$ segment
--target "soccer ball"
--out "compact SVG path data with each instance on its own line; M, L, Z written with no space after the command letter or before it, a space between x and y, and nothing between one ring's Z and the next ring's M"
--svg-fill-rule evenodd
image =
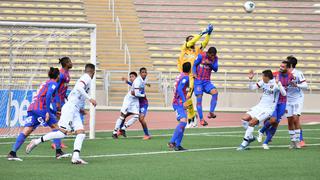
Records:
M255 3L251 1L247 1L246 3L245 1L243 8L244 6L244 10L248 13L250 13L254 11L255 7Z

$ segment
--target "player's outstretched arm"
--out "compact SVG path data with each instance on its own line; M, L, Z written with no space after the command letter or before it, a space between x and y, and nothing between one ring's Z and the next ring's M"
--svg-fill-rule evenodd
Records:
M254 76L254 71L252 70L250 70L248 75L249 81L250 79L249 85L249 89L251 90L255 90L260 88L263 83L263 81L261 80L257 83L256 83L252 81Z
M201 50L205 49L209 42L211 33L213 32L213 25L211 24L209 24L206 30L207 30L208 33L207 34L204 41L201 43L201 49L200 47Z
M208 27L207 29L201 32L199 33L201 34L195 35L194 35L193 39L187 42L185 46L188 48L193 47L196 43L196 42L200 40L200 39L203 35L208 33Z

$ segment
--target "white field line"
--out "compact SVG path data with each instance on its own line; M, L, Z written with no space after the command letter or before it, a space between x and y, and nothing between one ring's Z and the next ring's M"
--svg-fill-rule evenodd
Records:
M243 134L244 133L244 129L243 131L232 131L214 132L208 132L190 133L183 134L186 136L216 136L220 135L220 136L224 135L227 137L226 133L227 134L239 134L239 136ZM91 141L93 140L97 140L114 139L111 137L107 137L101 138L102 137L98 137L94 139L86 139L87 142L87 140ZM150 135L153 137L169 137L173 135L171 134L160 134L156 135ZM126 138L132 139L141 138L144 136L139 136L130 136ZM303 131L320 131L320 129L303 129ZM0 142L0 145L12 144L15 142ZM67 138L63 140L66 141L74 140L74 138L70 138L70 136ZM277 130L277 132L287 132L287 130ZM33 138L41 137L39 136L33 136L30 138L34 139ZM30 141L25 141L25 143L29 143L31 141L29 140ZM312 139L319 139L317 138L309 138ZM304 137L307 139L310 139L306 137ZM238 136L234 136L234 137L238 137ZM284 137L282 138L286 138L288 137ZM279 137L277 136L276 136L277 138ZM111 136L111 134L109 135ZM289 135L288 136L289 138Z
M84 158L93 158L112 157L122 157L135 156L154 155L162 154L181 153L194 152L207 151L226 150L231 150L231 149L235 150L237 148L235 147L230 146L228 147L221 147L207 148L191 149L184 151L163 151L147 152L129 153L109 154L93 155L81 156ZM54 156L38 155L29 155L27 156L21 156L19 157L42 158L51 158ZM269 146L272 148L288 148L288 145L275 145L273 146ZM250 148L254 149L261 148L261 146L250 146ZM320 144L308 144L308 146L320 146ZM0 155L0 158L3 158L7 156L8 155Z

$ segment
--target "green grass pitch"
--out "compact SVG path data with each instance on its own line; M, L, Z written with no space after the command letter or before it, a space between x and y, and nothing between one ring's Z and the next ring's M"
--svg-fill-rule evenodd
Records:
M4 180L8 179L12 180L45 179L62 179L75 180L84 179L88 180L101 179L162 179L243 179L247 180L254 179L278 179L285 180L306 179L310 180L319 178L320 173L319 169L320 165L320 125L304 125L304 136L309 146L300 150L289 150L287 145L289 144L289 136L285 126L281 126L274 139L270 150L263 150L260 144L256 142L252 143L252 149L242 152L238 152L235 150L242 140L244 132L243 128L208 128L186 129L186 134L183 141L183 146L191 151L179 153L169 151L166 145L170 138L173 130L155 130L151 131L153 136L152 140L146 141L142 141L142 131L128 131L128 138L122 138L115 140L110 138L111 132L97 133L97 140L85 140L81 154L84 160L88 161L89 165L71 165L70 159L56 160L54 157L54 152L50 147L50 143L42 144L38 147L29 155L24 154L25 147L28 143L30 139L26 142L18 152L18 156L25 160L22 162L12 162L6 160L6 156L10 149L14 139L0 139L0 179ZM71 153L73 145L73 138L63 140L69 147L66 151Z

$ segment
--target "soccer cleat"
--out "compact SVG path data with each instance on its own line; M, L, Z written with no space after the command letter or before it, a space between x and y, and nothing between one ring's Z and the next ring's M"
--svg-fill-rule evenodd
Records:
M208 112L210 113L206 116L210 119L213 119L217 117L213 112Z
M69 147L67 146L63 143L61 141L61 148L64 149ZM52 142L51 147L52 149L56 149L56 145L53 143Z
M23 161L23 159L22 159L18 157L17 157L16 153L11 151L7 156L8 161Z
M200 120L200 124L203 126L207 126L209 124L204 120Z
M300 145L301 147L305 147L306 145L304 140L302 140L301 142L300 140Z
M126 130L121 129L120 131L120 135L124 136L122 137L127 137L126 132Z
M258 135L257 140L260 144L262 141L263 137L263 133L260 132L260 130L258 130Z
M262 145L263 149L268 150L270 149L268 145L269 144L264 144Z
M289 149L295 149L296 147L296 143L293 141L292 140L289 146Z
M114 139L118 139L118 135L116 134L112 134L112 138Z
M30 152L37 146L35 142L35 139L34 139L27 145L26 150L26 154L32 153Z
M197 128L198 126L196 119L192 124L193 129L194 128Z
M174 151L186 151L188 149L186 149L181 146L175 146L174 149Z
M197 120L197 116L194 116L191 121L190 124L192 129L193 128L197 128L198 127Z
M73 159L73 157L71 161L73 165L74 164L83 164L84 165L89 163L79 158L77 159Z
M151 136L149 135L144 135L143 140L150 140L151 138Z
M188 123L186 126L186 128L191 128L192 127L192 123Z
M235 150L239 151L243 151L248 149L246 148L249 146L245 146L241 145Z
M68 158L72 156L72 154L68 153L60 152L62 153L56 153L56 159L57 159L60 160L58 159Z
M167 148L174 149L176 145L176 143L172 143L170 142L166 145L169 147Z
M295 144L296 149L301 149L300 141L296 141Z

